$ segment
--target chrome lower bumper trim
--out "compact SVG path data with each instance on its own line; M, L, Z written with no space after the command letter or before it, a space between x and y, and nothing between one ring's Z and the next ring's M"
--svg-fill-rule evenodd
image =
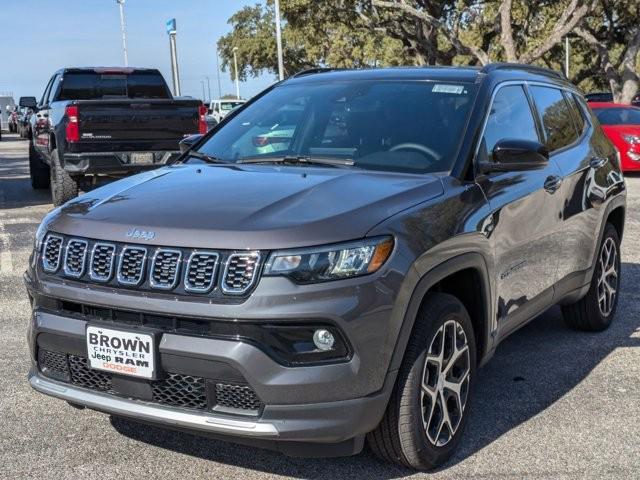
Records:
M192 413L139 401L127 399L74 387L47 379L36 373L30 373L29 380L31 385L36 391L83 406L112 414L174 426L214 433L226 434L253 437L267 437L278 438L279 432L273 424L230 419L217 417L203 413Z

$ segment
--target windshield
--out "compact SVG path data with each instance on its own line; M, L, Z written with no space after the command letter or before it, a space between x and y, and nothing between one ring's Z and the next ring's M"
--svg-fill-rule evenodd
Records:
M234 116L200 147L199 151L221 161L240 162L249 159L295 157L325 158L351 160L356 168L423 173L450 170L476 91L475 85L460 83L437 83L429 81L386 81L339 82L278 86Z
M631 107L626 108L620 107L613 108L609 108L593 109L599 121L603 125L640 125L640 109Z

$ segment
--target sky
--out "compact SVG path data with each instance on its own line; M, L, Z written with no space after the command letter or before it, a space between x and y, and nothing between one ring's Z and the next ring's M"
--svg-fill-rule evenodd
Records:
M0 0L0 94L11 91L17 103L18 96L31 95L40 98L48 80L57 69L69 66L124 66L119 10L116 0ZM129 66L158 68L171 87L171 73L169 43L165 22L171 18L176 18L178 59L182 94L202 98L201 80L205 80L205 94L208 98L205 76L209 76L212 98L219 96L216 72L215 44L220 37L231 30L226 20L244 5L260 4L260 0L125 0L125 15ZM249 98L276 80L274 75L267 74L240 84L241 97ZM222 93L235 93L235 86L228 71L220 74Z

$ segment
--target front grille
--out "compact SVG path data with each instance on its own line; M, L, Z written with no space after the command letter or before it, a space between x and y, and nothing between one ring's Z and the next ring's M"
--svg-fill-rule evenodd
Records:
M153 288L166 289L172 289L176 286L178 279L181 256L181 252L176 250L158 249L154 255L152 262L152 269L150 283Z
M209 410L240 415L257 416L262 411L263 405L251 387L247 385L231 384L196 376L172 372L167 372L165 378L155 381L139 380L151 384L152 402L163 405L198 410ZM114 387L113 375L107 372L91 369L88 360L84 357L52 351L41 348L38 351L38 366L44 376L87 389L115 395L121 395ZM123 396L131 397L130 393Z
M222 289L225 293L234 294L241 294L247 291L252 285L257 275L260 259L260 254L256 252L236 254L231 255L228 259L222 284Z
M109 373L91 369L87 358L74 355L68 355L70 369L71 371L71 383L81 387L104 392L112 392L112 377Z
M116 247L112 244L100 243L96 243L93 248L90 263L90 279L101 282L106 282L110 280L113 274L113 266L114 264Z
M245 252L200 250L180 247L155 247L70 237L53 233L45 235L40 258L44 273L71 278L77 281L94 283L116 288L124 288L147 291L166 291L178 295L207 296L222 303L241 304L257 284L264 259L268 257L268 252L249 251Z
M117 275L119 283L127 285L137 285L141 283L143 279L145 262L146 262L146 249L142 247L135 247L127 246L122 251L119 262Z
M152 387L153 399L156 402L168 405L188 408L203 409L207 409L207 401L205 387L205 379L200 377L179 374L169 373L166 379L161 382L155 382Z
M184 282L186 291L200 293L207 293L212 289L215 281L215 275L219 257L217 253L213 252L194 251L189 258L185 275Z
M60 265L61 259L63 238L57 235L49 234L45 240L43 249L42 262L43 269L47 272L52 273L57 271Z
M68 382L70 374L66 354L40 349L38 352L38 363L41 371L47 376L54 379Z
M260 411L262 404L255 393L249 386L243 385L237 385L218 383L215 387L216 407L219 409L223 408L228 409L236 409L254 411Z
M65 252L64 265L64 273L68 276L79 278L84 274L86 260L87 246L87 241L79 239L71 239L67 244Z

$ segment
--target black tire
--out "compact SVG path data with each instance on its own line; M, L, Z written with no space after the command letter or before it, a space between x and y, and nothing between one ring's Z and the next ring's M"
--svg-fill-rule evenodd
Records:
M78 196L78 184L62 167L59 160L58 152L54 149L51 154L51 162L50 177L52 201L55 206L59 206Z
M564 321L571 328L586 331L603 331L609 327L615 315L617 309L619 296L621 275L620 240L617 230L611 223L607 222L601 243L598 248L598 254L594 271L590 286L586 295L576 303L562 307ZM603 256L610 258L604 250L608 247L613 247L615 256L609 265L606 265L603 271ZM613 298L610 297L611 287L609 283L613 284ZM613 267L615 274L610 273L603 276L603 272L611 272ZM602 297L603 292L606 298Z
M461 438L468 416L476 370L476 351L473 327L469 316L461 302L452 295L440 293L430 293L424 302L417 317L387 409L380 424L367 437L368 443L373 452L386 461L397 463L410 468L421 470L433 469L448 460L454 452ZM459 340L458 324L464 332L468 352L466 360L468 380L464 380L466 374L460 373L461 378L460 385L466 384L464 399L453 405L462 405L455 430L448 428L449 440L442 445L438 445L440 437L439 430L434 443L427 433L436 418L434 410L425 430L423 423L425 401L431 402L422 389L423 378L428 379L427 384L431 383L433 378L447 377L447 375L432 375L426 362L427 352L432 351L439 335L445 346L446 330L453 325L455 342ZM434 388L436 403L447 394L437 379ZM443 401L448 405L453 396L452 391L448 390L450 397ZM449 349L449 361L454 357L454 350ZM456 365L454 361L451 371L455 372ZM441 347L442 354L446 353L446 347ZM441 360L439 366L445 365ZM441 410L440 415L444 418Z

